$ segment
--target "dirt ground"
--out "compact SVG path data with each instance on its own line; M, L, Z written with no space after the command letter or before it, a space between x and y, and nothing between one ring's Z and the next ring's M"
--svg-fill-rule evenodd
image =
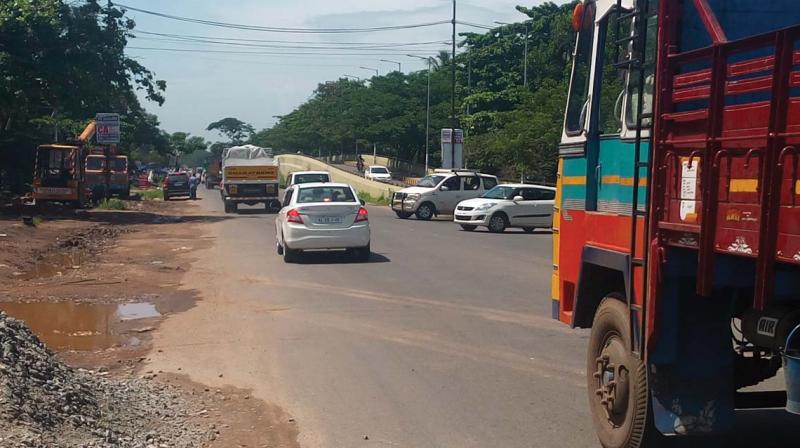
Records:
M199 298L199 293L191 289L192 280L185 275L191 264L199 262L195 253L214 244L207 227L225 217L203 215L198 207L187 201L129 202L127 211L73 211L66 209L0 210L0 309L23 321L53 350L70 365L94 370L107 369L111 375L138 375L176 385L207 407L208 412L198 416L219 434L211 447L266 446L297 446L298 431L293 419L277 407L251 397L248 391L233 388L213 389L190 381L191 371L179 376L145 370L151 348L151 334L171 315L190 309Z

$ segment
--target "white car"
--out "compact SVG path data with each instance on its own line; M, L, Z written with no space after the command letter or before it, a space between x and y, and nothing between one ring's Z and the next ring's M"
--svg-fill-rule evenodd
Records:
M417 182L416 186L402 189L395 193L392 198L391 207L400 219L406 219L413 215L422 220L429 220L436 215L449 215L454 213L457 204L462 201L480 196L498 184L497 177L468 170L458 170L436 169L433 174L424 177Z
M331 182L330 175L327 171L298 171L290 174L287 180L287 188L292 185L299 184L317 182Z
M365 171L365 178L376 181L383 182L387 182L392 179L391 172L384 166L380 166L374 165L368 167Z
M510 227L522 228L526 232L531 232L537 228L552 228L553 211L556 189L552 187L536 185L520 184L500 184L488 191L478 198L471 199L460 202L456 207L454 218L454 222L460 224L463 229L467 231L475 230L479 226L485 226L492 232L499 233Z
M304 250L313 250L346 249L360 260L367 261L370 256L370 228L367 210L358 199L355 191L350 185L341 183L305 183L291 186L286 191L282 208L276 218L276 237L277 251L287 263L296 261Z

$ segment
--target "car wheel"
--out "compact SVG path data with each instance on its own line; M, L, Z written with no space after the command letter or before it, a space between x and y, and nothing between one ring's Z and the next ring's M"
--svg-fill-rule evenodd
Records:
M353 252L354 258L359 261L364 262L369 261L371 254L371 249L369 244L362 248L355 249Z
M276 241L276 251L278 255L283 255L284 253L284 249L282 245L281 245L279 241Z
M415 213L418 220L429 220L433 218L434 212L434 208L432 204L427 202L420 205Z
M524 227L523 230L526 233L533 233L535 230L535 228L533 227Z
M300 251L287 248L284 243L282 251L283 251L283 259L285 263L296 263L299 259Z
M503 233L508 224L506 216L501 213L495 213L490 219L488 226L489 230L494 233Z
M395 211L396 215L401 219L408 219L412 214L411 212Z
M475 225L462 224L460 225L463 230L468 231L470 232L475 230L478 227Z

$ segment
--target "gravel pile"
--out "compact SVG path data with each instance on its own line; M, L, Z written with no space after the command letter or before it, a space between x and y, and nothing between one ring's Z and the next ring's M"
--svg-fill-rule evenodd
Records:
M55 448L90 447L134 447L139 448L184 447L201 447L214 437L213 431L199 423L195 417L203 412L203 408L184 398L177 388L145 379L114 379L103 373L70 368L57 359L23 323L0 312L0 447L51 447Z

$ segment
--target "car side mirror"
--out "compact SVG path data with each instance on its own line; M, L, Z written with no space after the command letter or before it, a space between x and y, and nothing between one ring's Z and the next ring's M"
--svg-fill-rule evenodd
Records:
M363 206L367 205L366 204L366 201L363 199L359 199L360 204Z
M518 195L513 197L513 202L517 202L525 200L524 199L522 196Z
M450 190L448 186L444 185L440 187L440 190L443 191L448 191Z

